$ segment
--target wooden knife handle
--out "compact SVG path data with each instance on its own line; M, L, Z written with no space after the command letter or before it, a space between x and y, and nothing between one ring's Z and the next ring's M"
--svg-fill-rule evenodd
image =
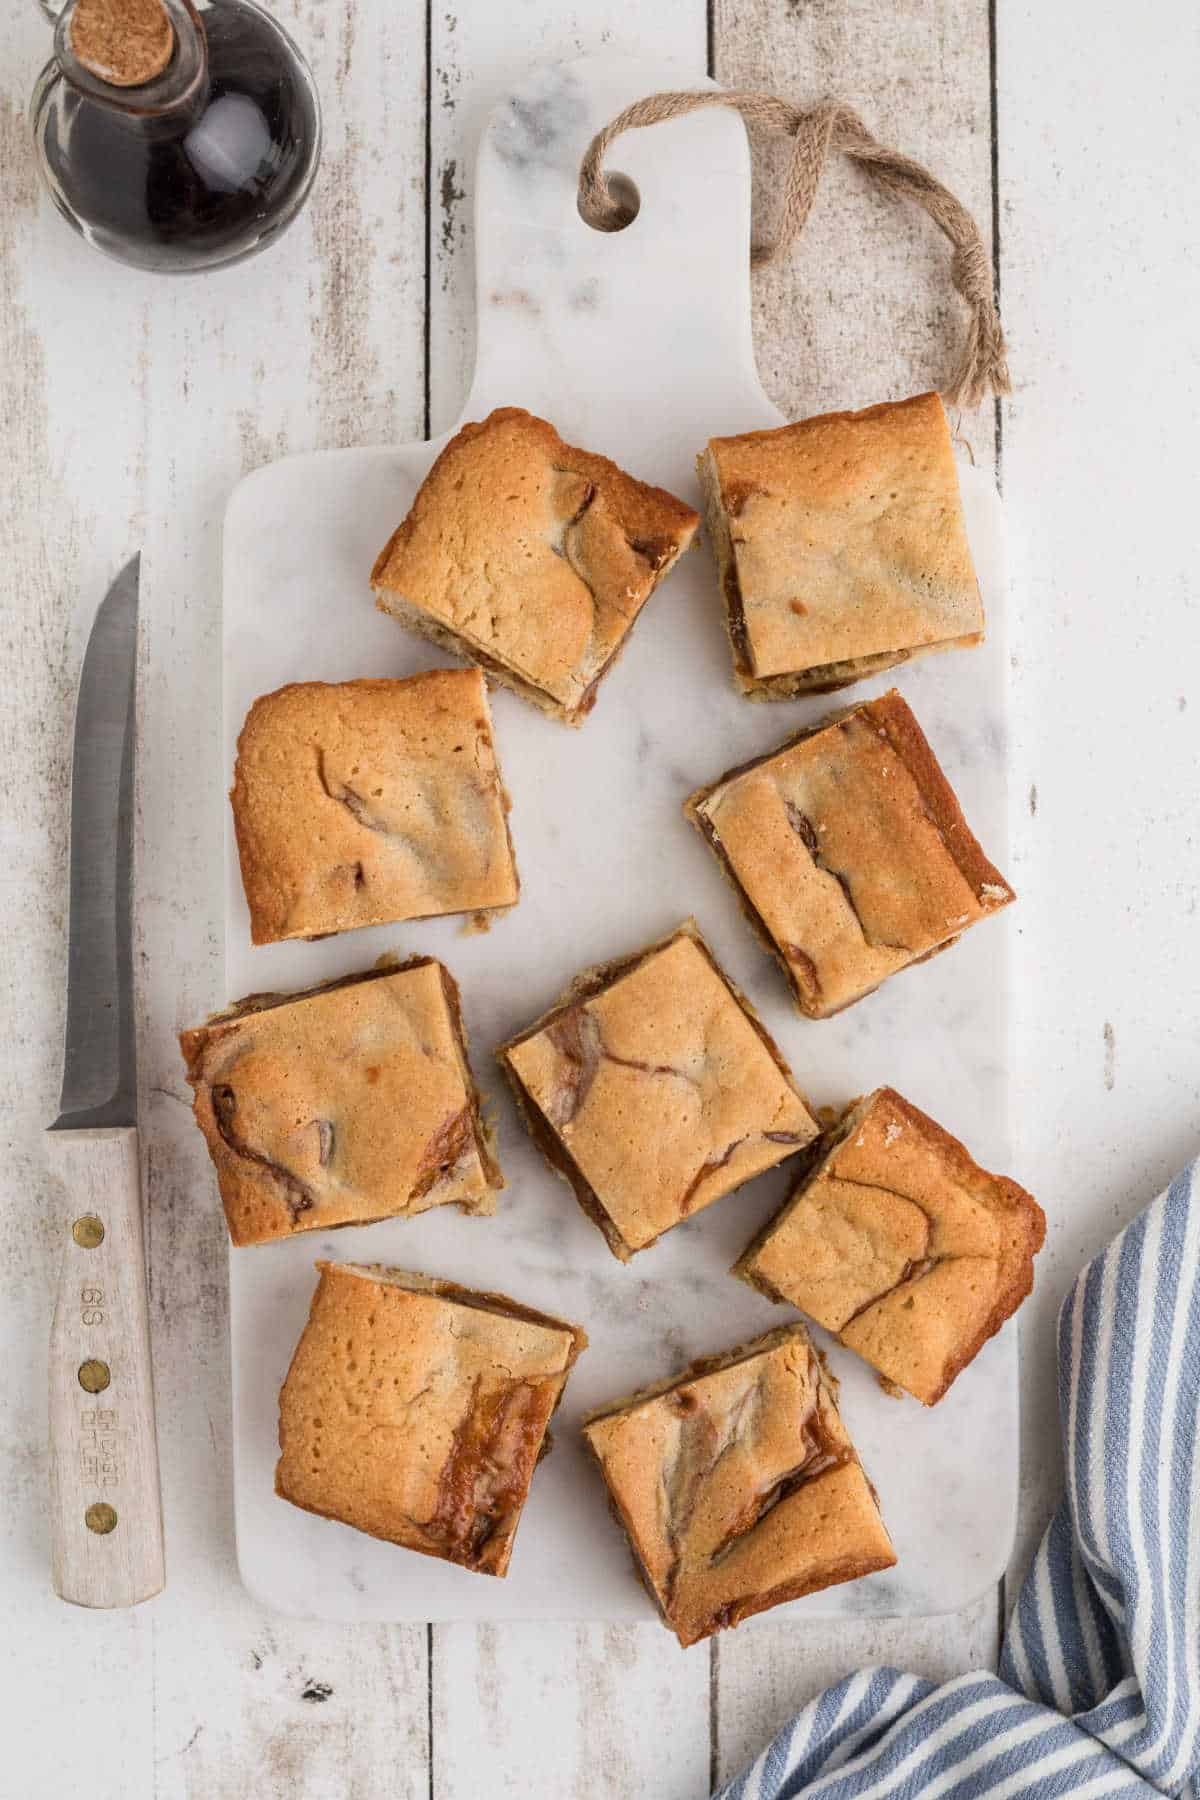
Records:
M50 1340L49 1398L52 1577L56 1593L67 1601L94 1608L129 1607L158 1593L166 1581L143 1244L138 1137L135 1127L51 1134L68 1198L60 1212L65 1243Z

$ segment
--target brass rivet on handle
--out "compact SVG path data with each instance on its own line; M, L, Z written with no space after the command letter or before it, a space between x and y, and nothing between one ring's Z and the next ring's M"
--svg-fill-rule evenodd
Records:
M104 1391L110 1385L111 1373L108 1365L100 1359L89 1359L82 1363L78 1370L78 1379L82 1388L90 1394L96 1394Z
M72 1226L72 1236L77 1245L86 1249L96 1249L102 1242L106 1233L103 1223L95 1214L86 1214L77 1219Z
M114 1530L118 1521L118 1516L114 1508L106 1503L94 1503L86 1509L84 1520L88 1530L100 1535L106 1535Z

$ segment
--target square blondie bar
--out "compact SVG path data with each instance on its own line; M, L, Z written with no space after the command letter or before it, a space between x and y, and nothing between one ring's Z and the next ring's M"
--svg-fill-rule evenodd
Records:
M231 802L253 943L310 938L367 926L445 914L506 909L519 899L519 885L508 826L508 802L496 756L485 681L478 669L437 669L403 679L294 684L255 700L241 732Z
M783 967L800 1010L814 1019L828 1017L872 992L885 978L951 945L962 932L1016 898L970 831L957 800L911 710L895 691L834 716L691 794L684 811L712 848L757 933Z
M413 506L377 559L371 579L379 607L404 624L474 662L543 710L572 725L580 724L595 703L599 684L613 667L644 604L692 540L700 517L667 491L639 482L607 459L564 443L551 424L518 408L504 408L462 428L441 452L418 492Z
M966 531L950 434L940 397L930 392L905 401L814 417L780 428L712 440L698 462L709 536L717 558L737 685L751 698L776 699L835 690L927 651L976 644L984 632L983 610Z
M588 1341L583 1330L506 1298L404 1270L323 1262L310 1313L281 1392L276 1492L292 1504L407 1548L483 1573L504 1577L534 1469L549 1446L547 1428L571 1368Z
M720 970L690 919L669 938L628 957L583 972L549 1013L498 1050L528 1127L547 1161L572 1187L580 1204L621 1261L652 1244L666 1231L815 1139L818 1129L778 1050L745 1001Z
M591 1414L583 1426L645 1583L667 1624L685 1647L757 1613L811 1592L895 1565L896 1557L869 1482L838 1413L834 1388L802 1324L779 1329L723 1356L696 1363L671 1380Z
M197 1119L214 1163L232 1242L245 1245L288 1236L297 1231L365 1223L453 1203L471 1214L494 1212L496 1190L503 1186L469 1064L457 986L445 967L433 958L416 958L394 969L384 968L293 995L256 995L179 1036Z
M735 1264L733 1273L771 1298L792 1304L825 1327L877 1369L884 1380L932 1406L1032 1290L1034 1257L1044 1241L1045 1218L1035 1199L1016 1183L980 1168L960 1142L890 1088L883 1088L854 1104L818 1148L813 1164L784 1205Z

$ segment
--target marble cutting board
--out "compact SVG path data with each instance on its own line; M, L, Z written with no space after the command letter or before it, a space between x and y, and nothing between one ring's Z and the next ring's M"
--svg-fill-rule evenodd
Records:
M712 561L702 545L651 600L591 719L573 733L499 689L492 702L524 895L487 936L465 936L454 919L380 928L318 942L251 948L231 826L226 821L226 995L292 989L371 965L383 951L436 953L460 980L476 1073L494 1102L507 1187L492 1221L441 1212L231 1252L236 1518L242 1579L257 1599L283 1612L339 1620L643 1619L654 1616L575 1429L582 1411L794 1317L727 1277L728 1266L788 1188L787 1164L723 1200L622 1267L522 1133L491 1054L496 1043L543 1010L578 967L636 948L693 912L723 965L752 997L814 1105L836 1104L888 1082L957 1133L987 1166L1008 1168L1006 1003L1011 912L831 1022L802 1021L790 1007L780 973L752 939L711 857L679 812L692 787L770 746L838 701L751 705L733 691ZM614 163L637 183L642 209L628 230L607 236L585 226L575 207L575 170L593 130L648 85L640 65L615 59L539 70L495 108L481 143L475 196L479 353L465 420L510 403L549 416L568 440L611 455L636 474L697 501L693 459L709 437L782 422L761 390L753 361L748 264L750 165L741 122L718 110L622 138ZM538 1468L506 1581L489 1580L382 1543L295 1509L273 1495L278 1390L306 1316L317 1258L390 1262L500 1291L585 1324L591 1338L555 1422L555 1452ZM325 453L277 462L247 476L229 501L224 540L224 764L231 776L237 732L253 697L292 680L404 675L449 659L373 609L368 571L444 439L432 443ZM896 1569L779 1608L770 1618L937 1613L979 1597L1004 1570L1015 1517L1017 1432L1016 1338L1009 1325L933 1411L883 1395L866 1366L834 1347L845 1419L876 1487L900 1558ZM1006 864L1004 584L998 497L988 480L964 466L961 483L990 626L986 648L919 661L897 675L989 855ZM864 698L887 687L887 677L854 690ZM879 398L897 398L881 366Z

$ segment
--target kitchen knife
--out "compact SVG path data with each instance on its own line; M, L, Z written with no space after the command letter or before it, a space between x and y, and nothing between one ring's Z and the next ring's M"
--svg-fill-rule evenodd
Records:
M60 1115L51 1128L53 1153L68 1200L62 1212L63 1259L51 1332L49 1395L52 1580L63 1599L97 1608L133 1605L161 1591L165 1574L141 1211L131 939L132 812L135 744L135 673L140 557L121 571L97 613L86 651L76 709L71 798L70 893L66 1039Z

